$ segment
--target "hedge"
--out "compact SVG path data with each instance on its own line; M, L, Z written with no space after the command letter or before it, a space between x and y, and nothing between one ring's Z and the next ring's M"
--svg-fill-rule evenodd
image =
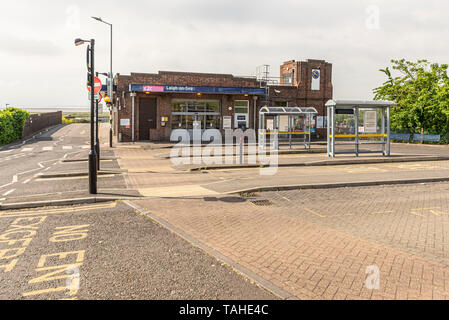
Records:
M29 113L23 110L14 108L9 108L0 112L0 146L3 145L8 144L14 141L21 139L25 125L26 121L29 117Z

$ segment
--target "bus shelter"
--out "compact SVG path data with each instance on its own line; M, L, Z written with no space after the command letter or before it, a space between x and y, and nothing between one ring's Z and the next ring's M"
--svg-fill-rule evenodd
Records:
M380 153L384 156L391 156L390 122L390 108L396 106L394 102L386 101L329 100L326 104L328 117L327 152L329 157L334 157L338 154L354 154L358 157L361 153ZM372 147L378 145L381 147L374 151ZM335 146L341 146L342 150L337 151ZM371 147L368 149L363 149L367 146ZM347 147L349 146L349 152Z
M318 113L316 109L312 107L272 107L264 106L259 113L259 145L265 149L267 135L268 136L276 136L277 139L270 139L275 141L273 148L279 151L279 140L288 140L290 150L291 149L294 141L303 143L306 149L311 147L311 135L313 132L312 123L313 117L317 115Z

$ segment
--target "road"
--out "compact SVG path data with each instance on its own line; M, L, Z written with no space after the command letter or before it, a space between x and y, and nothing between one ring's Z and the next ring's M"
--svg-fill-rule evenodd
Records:
M0 299L62 300L67 299L92 300L157 300L174 300L183 299L192 300L239 299L271 300L277 297L248 281L218 261L137 212L125 203L110 203L65 207L0 212Z
M277 299L274 295L248 281L220 262L141 214L121 201L87 205L51 207L37 209L0 211L0 299L32 299L39 300L82 299L161 299L166 300L181 299L204 300L215 299ZM14 203L45 198L56 199L60 197L69 198L78 192L87 193L88 183L87 176L42 178L41 174L81 171L87 172L87 162L63 162L68 159L87 159L89 148L89 125L60 126L24 143L8 146L0 150L0 202ZM127 187L122 174L99 176L99 188L103 193ZM119 169L118 163L113 158L114 152L107 147L108 127L103 125L101 134L102 154L111 159L101 162L102 169Z
M7 147L0 150L0 202L25 202L29 197L37 198L45 196L55 198L62 193L85 193L88 189L88 182L87 175L82 177L62 177L44 180L39 177L43 174L78 171L88 173L87 162L71 163L65 163L64 160L76 158L87 159L90 148L90 124L75 124L66 126L59 126L25 142ZM120 188L126 186L123 176L110 174L99 177L99 187ZM101 126L100 144L101 144L101 156L113 156L113 151L108 148L108 126ZM102 169L118 169L118 164L112 160L102 161Z

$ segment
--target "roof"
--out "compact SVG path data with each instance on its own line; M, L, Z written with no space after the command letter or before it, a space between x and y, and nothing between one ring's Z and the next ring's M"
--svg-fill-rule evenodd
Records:
M303 108L299 107L263 107L260 111L260 113L265 114L269 114L290 115L311 114L318 114L318 112L315 108L311 107L307 107Z
M371 108L392 107L397 106L396 103L389 101L379 101L381 100L375 101L353 100L329 100L326 104L327 107L348 108L352 108L356 107L363 108Z

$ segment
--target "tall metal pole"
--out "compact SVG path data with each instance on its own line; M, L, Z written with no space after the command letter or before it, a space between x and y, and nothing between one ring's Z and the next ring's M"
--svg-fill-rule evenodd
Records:
M96 106L96 114L95 118L96 126L95 145L95 149L97 156L97 170L100 170L100 151L99 132L99 100L97 99L95 100ZM98 72L96 72L96 77L98 77Z
M110 123L109 144L112 149L113 145L113 130L112 126L113 124L112 119L112 115L114 103L113 94L113 61L113 28L112 24L110 24L111 30L110 38L111 38L110 59L110 78L109 87L110 85L109 92L109 96L111 100L110 121Z
M95 131L94 120L94 105L95 101L94 86L94 75L95 69L94 62L95 40L93 39L89 42L91 43L90 48L90 62L91 68L90 72L91 104L91 149L89 155L89 188L90 194L97 194L97 155L95 149L95 142L94 135Z

